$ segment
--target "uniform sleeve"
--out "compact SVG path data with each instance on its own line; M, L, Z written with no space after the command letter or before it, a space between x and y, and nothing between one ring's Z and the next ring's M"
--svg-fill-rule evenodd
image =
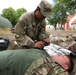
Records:
M15 30L16 34L21 35L23 35L25 32L27 25L28 21L26 17L27 17L24 13L19 19L19 20L16 25L15 28Z
M48 38L49 36L50 35L46 32L45 28L46 26L46 22L44 22L46 21L42 22L40 26L41 26L40 30L39 31L39 39L42 40L45 38Z
M57 67L56 65L53 71L53 74L51 75L70 75L70 73L62 68L59 64Z
M27 20L28 16L24 14L20 17L20 18L18 22L15 27L15 31L16 35L14 36L16 36L16 40L19 45L22 46L26 45L32 47L33 47L34 43L29 40L29 39L23 36L27 34L26 33L27 28L26 30L28 23L28 18Z

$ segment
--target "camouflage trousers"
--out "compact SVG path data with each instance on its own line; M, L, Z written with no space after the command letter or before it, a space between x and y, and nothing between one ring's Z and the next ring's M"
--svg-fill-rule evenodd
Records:
M11 40L9 44L8 49L11 50L22 49L28 49L28 47L26 46L21 46L17 44L16 40Z
M34 61L25 73L25 75L71 75L66 71L58 64L53 60L51 59L53 58L47 57L46 58L42 58L35 61Z
M8 47L8 50L12 50L21 49L21 47L20 46L16 44L16 40L11 40Z

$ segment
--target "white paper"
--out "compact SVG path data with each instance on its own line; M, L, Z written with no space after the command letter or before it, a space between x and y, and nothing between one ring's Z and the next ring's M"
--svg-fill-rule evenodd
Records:
M47 53L51 56L58 55L58 54L62 54L65 55L63 54L68 55L73 52L71 52L71 51L63 48L57 45L51 43L49 46L45 46L44 49L44 51L45 49Z
M2 39L1 38L0 43L4 42L6 41Z

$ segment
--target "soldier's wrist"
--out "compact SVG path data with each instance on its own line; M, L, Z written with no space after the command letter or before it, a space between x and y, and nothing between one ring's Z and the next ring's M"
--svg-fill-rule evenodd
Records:
M30 42L29 44L28 42L28 46L31 48L34 48L34 44L36 44L34 42Z

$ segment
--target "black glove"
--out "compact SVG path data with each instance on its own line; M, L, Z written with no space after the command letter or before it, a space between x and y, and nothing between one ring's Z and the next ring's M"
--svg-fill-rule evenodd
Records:
M44 46L48 46L50 44L47 40L47 42L44 42Z

